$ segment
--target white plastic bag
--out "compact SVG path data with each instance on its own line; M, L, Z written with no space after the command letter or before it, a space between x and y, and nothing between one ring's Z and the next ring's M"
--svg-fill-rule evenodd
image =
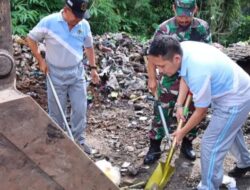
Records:
M121 181L121 176L119 168L117 167L112 166L112 164L106 160L104 159L102 160L100 160L96 162L95 163L100 170L116 185L119 186L119 185Z

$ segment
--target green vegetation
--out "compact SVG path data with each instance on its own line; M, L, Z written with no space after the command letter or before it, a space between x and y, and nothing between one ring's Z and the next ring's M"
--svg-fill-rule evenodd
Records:
M173 16L172 5L173 0L90 0L90 11L91 15L90 23L94 34L102 34L106 32L114 32L123 31L133 35L137 36L141 39L147 39L151 37L159 23ZM224 44L240 41L249 40L250 22L250 3L246 0L197 0L199 11L197 16L209 22L213 36L213 41L217 41ZM63 8L64 0L11 0L11 11L13 30L14 34L24 35L44 16L57 11Z
M150 37L153 33L158 25L158 24L164 20L173 16L172 9L172 5L171 1L161 0L130 0L116 1L114 0L115 5L117 14L121 16L121 20L120 24L119 31L124 31L139 36L146 36Z
M249 40L250 36L249 26L250 22L249 18L250 8L250 2L247 0L211 0L205 1L199 0L201 10L198 16L208 21L210 25L213 36L213 41L217 41L225 45L226 45L240 41L244 41Z
M234 30L230 33L228 38L225 39L227 44L234 43L232 42L245 41L250 41L250 16L242 17L244 16L242 16L239 23L235 23L235 25Z
M115 6L113 2L113 0L93 0L92 2L89 10L90 10L91 17L90 21L91 27L93 32L97 34L102 34L106 32L115 32L119 31L120 28L119 28L121 20L122 19L120 15L116 13Z
M34 26L35 26L40 19L48 14L59 10L63 6L63 2L60 0L10 0L11 6L12 27L13 33L16 34L22 35L26 35L29 30Z

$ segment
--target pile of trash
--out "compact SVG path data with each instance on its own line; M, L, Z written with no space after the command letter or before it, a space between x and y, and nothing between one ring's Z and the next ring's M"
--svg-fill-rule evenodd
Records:
M94 39L95 42L96 60L98 67L98 71L101 77L101 83L98 87L102 93L106 95L111 99L128 98L134 95L134 93L141 94L146 91L146 82L147 80L146 67L143 60L143 45L133 38L124 33L109 34L109 33L102 36L95 36ZM24 40L17 36L13 36L14 57L16 62L17 88L27 93L36 99L42 99L40 92L35 89L29 89L33 85L45 88L45 76L39 71L37 62L31 53ZM106 47L111 50L106 52L99 46ZM85 77L90 81L89 75ZM87 63L84 59L82 63ZM90 100L93 95L90 94Z
M96 56L96 60L98 67L98 71L101 77L101 84L97 87L103 95L105 95L114 100L120 98L133 98L142 95L147 89L147 78L146 67L143 58L143 51L147 43L143 44L128 35L124 33L108 33L101 36L96 36L94 37ZM30 89L31 86L37 86L45 88L45 76L39 71L37 62L26 45L24 40L17 36L13 36L14 57L16 62L17 88L37 99L42 101L44 95L35 89ZM228 48L222 47L222 50L243 67L249 67L250 63L250 45L246 43L237 43L229 46ZM94 97L90 93L89 97L90 101ZM89 74L85 77L90 81ZM82 62L86 64L86 59ZM105 48L109 49L107 52Z
M102 36L95 36L93 40L97 43L96 47L101 44L102 47L110 48L110 51L106 51L102 48L95 48L96 52L96 58L101 79L101 87L99 87L102 93L108 95L110 99L129 98L136 95L134 93L141 95L144 93L147 88L146 83L147 79L146 68L145 64L143 60L143 45L133 38L124 33L120 33L112 34L109 33Z
M230 46L226 48L224 48L224 52L232 59L238 63L239 62L246 62L250 63L250 44L246 42L239 42L237 43L228 45Z
M238 63L244 70L250 74L250 44L246 42L237 42L239 43L231 44L229 47L225 48L224 47L224 52L232 59Z
M18 36L14 36L12 37L13 41L13 54L15 62L16 68L16 88L25 94L29 95L34 98L43 109L47 110L47 99L46 88L45 75L39 71L38 63L35 58L32 54L30 49L26 44L25 40L24 40Z

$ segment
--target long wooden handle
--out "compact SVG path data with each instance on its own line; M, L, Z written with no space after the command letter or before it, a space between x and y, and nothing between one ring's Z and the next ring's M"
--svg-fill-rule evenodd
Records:
M189 106L192 100L192 95L193 94L189 93L185 102L185 104L183 108L183 113L186 117L187 116L189 108ZM182 128L184 124L183 120L181 118L179 122L176 130L178 130ZM174 148L176 145L176 138L174 138L173 143Z
M166 168L170 163L171 162L174 151L174 150L176 146L177 140L176 142L176 137L175 137L172 144L169 154L168 154L165 166ZM188 112L188 109L190 104L192 100L192 95L193 94L189 93L185 102L184 109L184 114L185 116ZM178 124L177 129L178 130L182 128L184 124L183 120L180 120Z
M143 58L146 65L146 69L148 64L147 56L144 55Z
M143 56L146 67L148 74L149 75L149 73L148 70L149 72L148 65L149 64L148 61L147 56ZM152 93L154 97L158 100L158 96L157 91L156 89L155 93ZM157 81L157 78L155 75L156 79ZM148 77L149 77L149 76L148 76Z

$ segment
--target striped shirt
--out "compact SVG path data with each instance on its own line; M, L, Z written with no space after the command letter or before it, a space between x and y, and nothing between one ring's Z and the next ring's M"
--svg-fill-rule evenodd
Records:
M72 67L78 65L82 61L83 57L83 48L89 48L93 47L93 39L89 23L85 19L81 20L76 26L74 26L70 31L67 23L64 19L62 15L62 10L61 12L55 13L45 17L29 32L28 36L33 40L37 42L44 42L46 49L46 62L55 66L64 68L68 67Z

